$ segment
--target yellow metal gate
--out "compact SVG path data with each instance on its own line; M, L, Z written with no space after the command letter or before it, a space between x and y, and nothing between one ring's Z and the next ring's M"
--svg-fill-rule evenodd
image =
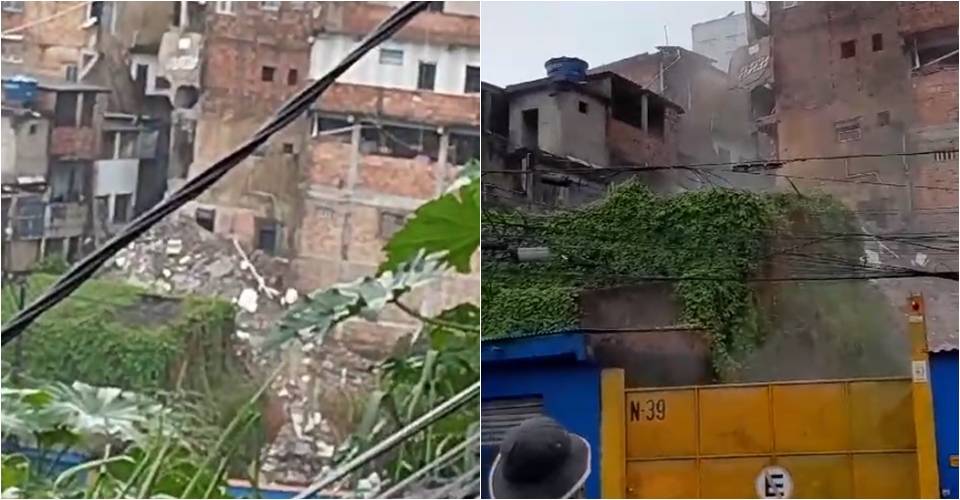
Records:
M939 498L931 399L927 375L926 342L921 298L913 296L908 320L912 346L912 377L653 388L624 389L623 369L604 369L602 380L601 465L601 490L607 498Z

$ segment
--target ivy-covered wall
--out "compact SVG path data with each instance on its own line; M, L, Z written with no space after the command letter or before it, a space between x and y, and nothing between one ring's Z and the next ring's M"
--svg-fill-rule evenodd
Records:
M823 195L767 194L718 189L682 193L667 197L656 196L637 181L620 185L606 199L578 210L539 215L495 211L484 215L485 240L497 239L509 246L549 246L549 260L530 262L483 256L483 332L486 338L576 328L579 320L578 296L582 290L654 281L670 282L681 312L676 322L701 326L709 332L715 369L722 374L738 367L738 362L755 350L772 327L768 315L770 298L763 295L764 285L755 278L788 276L797 272L792 255L814 241L818 252L846 262L858 262L863 250L860 243L820 236L860 231L852 214L835 200Z
M99 386L114 386L138 391L168 389L180 381L199 389L227 382L233 367L233 354L226 348L233 323L234 310L230 303L214 298L185 297L179 298L150 296L138 287L113 281L90 280L69 298L39 319L17 342L21 343L21 372L27 379L54 380L70 383L76 380ZM27 282L27 302L44 291L57 277L49 274L33 274ZM3 287L2 313L5 319L17 309L18 285ZM9 371L14 360L14 344L4 348L4 372ZM181 375L180 367L190 368Z

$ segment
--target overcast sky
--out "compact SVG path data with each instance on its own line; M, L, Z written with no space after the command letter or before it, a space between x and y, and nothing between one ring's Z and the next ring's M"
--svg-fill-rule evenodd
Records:
M743 12L743 2L730 1L704 2L606 2L600 1L576 2L488 2L481 3L481 48L482 52L481 71L483 80L501 86L545 77L544 63L548 58L559 56L575 56L585 60L593 67L636 54L654 51L656 46L665 45L664 28L666 24L670 44L691 48L691 28L693 24L725 16L732 11Z

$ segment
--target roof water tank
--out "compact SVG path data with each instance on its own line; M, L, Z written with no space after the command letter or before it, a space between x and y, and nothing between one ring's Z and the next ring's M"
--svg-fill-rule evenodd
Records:
M582 59L571 57L557 57L549 60L544 64L547 71L547 75L551 80L558 81L581 82L586 81L586 72L588 68L588 63Z
M26 104L33 102L36 97L38 83L36 79L20 75L3 79L2 84L3 97L5 101L13 103Z

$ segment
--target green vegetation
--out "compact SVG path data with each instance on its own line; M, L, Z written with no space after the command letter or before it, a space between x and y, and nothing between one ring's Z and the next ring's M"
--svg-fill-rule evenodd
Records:
M226 373L231 355L224 347L231 332L234 311L231 304L220 299L192 297L180 298L149 296L139 287L112 281L90 280L69 298L38 320L21 339L23 375L29 379L69 382L79 381L98 386L110 386L139 391L159 390L173 388L181 365L191 368L183 379L198 389L217 386L232 380L233 373ZM28 281L27 303L55 282L56 275L33 274ZM4 287L2 308L4 318L16 310L17 286ZM5 356L5 370L13 358Z
M577 326L579 318L577 299L582 290L626 285L668 276L680 308L679 321L704 327L710 334L715 368L720 374L737 368L738 361L760 345L769 326L758 304L757 288L748 279L770 273L785 249L780 246L782 236L802 232L850 232L855 229L853 215L827 196L770 195L718 189L688 192L669 197L656 196L638 181L621 185L606 198L581 210L536 216L510 212L486 214L484 223L512 233L513 240L550 248L550 259L539 262L515 262L505 259L483 260L484 337L492 337L553 331ZM863 250L847 241L822 243L817 250L855 261Z
M315 291L285 316L269 344L276 346L295 338L315 343L341 322L352 317L372 319L389 304L396 304L424 323L410 352L388 359L381 367L379 386L367 399L358 427L338 450L337 461L342 462L356 456L464 389L479 379L480 310L475 304L461 304L433 318L423 318L398 302L408 291L432 282L450 268L462 273L470 273L470 260L479 247L480 195L479 164L472 161L447 193L422 205L405 225L385 246L386 258L377 275ZM368 467L367 471L381 473L392 483L425 466L478 431L479 407L471 406L448 416L403 443L383 460ZM476 465L474 456L466 456L433 473L457 475L464 473Z

